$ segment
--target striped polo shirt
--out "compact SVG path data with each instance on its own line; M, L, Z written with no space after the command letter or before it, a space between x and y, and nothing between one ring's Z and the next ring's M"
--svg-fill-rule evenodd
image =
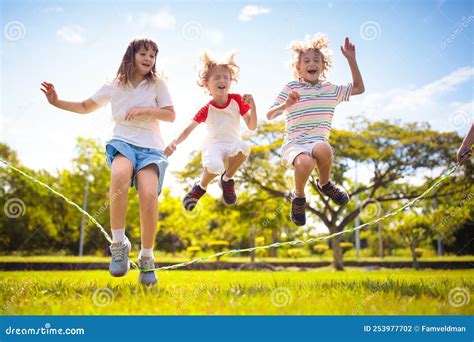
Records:
M274 107L283 104L287 99L290 92L294 91L299 93L300 97L299 101L285 111L286 117L286 126L282 150L293 144L303 145L320 141L325 141L329 138L331 126L335 108L340 102L349 100L352 90L352 84L344 85L335 85L329 82L325 82L314 85L297 81L290 81L283 89L275 100Z

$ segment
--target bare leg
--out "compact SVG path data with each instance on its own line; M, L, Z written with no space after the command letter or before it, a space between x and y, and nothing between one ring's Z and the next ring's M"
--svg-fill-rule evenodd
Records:
M295 179L294 177L295 185L295 195L298 197L305 197L305 193L304 189L308 179L315 167L315 162L313 158L308 154L302 153L297 156L294 161L293 164L295 168Z
M241 152L238 153L238 154L234 156L229 158L228 165L228 166L225 173L226 177L231 178L235 175L236 172L239 168L246 160L249 157L247 156Z
M201 184L203 187L207 187L210 182L218 175L213 173L208 172L207 168L204 168L203 175L202 173L201 180Z
M324 185L328 183L330 179L330 173L332 165L333 155L331 146L326 142L317 142L313 148L312 153L313 156L316 161L317 166L319 175L319 184Z
M111 229L121 229L125 228L126 216L128 201L128 193L131 177L133 173L133 164L126 158L119 154L113 160L111 170L111 177L109 194L110 204L110 221Z
M141 244L142 248L150 249L153 248L157 230L158 212L158 177L156 165L150 165L138 171L137 176L138 188L140 207L141 237Z

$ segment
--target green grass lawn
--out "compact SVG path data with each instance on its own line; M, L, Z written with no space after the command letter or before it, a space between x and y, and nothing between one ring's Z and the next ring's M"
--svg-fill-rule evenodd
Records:
M334 272L328 268L302 272L200 271L165 271L159 273L159 284L151 289L143 288L137 284L138 271L131 271L125 278L111 278L107 271L42 271L0 272L0 315L45 314L52 315L111 315L115 314L138 315L148 314L163 315L216 314L277 315L474 315L474 300L467 301L474 287L474 270L444 271L383 270L370 272L350 268L344 272ZM454 297L448 299L450 291Z
M106 263L110 263L110 257L100 256L85 256L81 257L75 256L53 256L49 255L41 256L27 256L5 255L0 257L0 263L11 262L24 262L28 263L37 262L45 262L49 263L56 262L66 262L75 263L80 262L87 263L91 262ZM276 258L266 257L258 257L254 260L258 262L307 262L332 261L332 256L326 256L322 257L315 256L311 257L304 257L296 258L280 257ZM440 261L444 262L451 261L469 261L474 263L474 256L448 256L439 257L435 256L421 257L418 261ZM361 257L357 261L379 261L383 260L388 262L403 261L411 262L413 260L409 257L403 256L387 256L382 259L375 257ZM164 262L168 262L177 263L191 260L189 258L156 255L155 259L157 263ZM234 257L226 256L220 259L225 262L249 262L249 256ZM343 261L356 261L355 257L351 256L346 256ZM195 257L213 254L213 252ZM131 259L135 260L136 256Z

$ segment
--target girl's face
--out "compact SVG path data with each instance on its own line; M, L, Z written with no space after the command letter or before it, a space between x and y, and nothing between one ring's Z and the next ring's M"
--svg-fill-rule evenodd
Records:
M226 96L228 94L231 84L231 76L230 71L227 67L223 66L218 66L213 68L210 74L209 79L206 85L212 97L222 96Z
M311 49L305 52L301 53L299 61L297 68L299 75L306 81L315 84L317 83L322 72L323 64L322 57L319 51Z
M135 53L135 70L142 76L146 76L152 69L155 63L156 59L156 53L154 50L150 49L146 49L142 46L139 51Z

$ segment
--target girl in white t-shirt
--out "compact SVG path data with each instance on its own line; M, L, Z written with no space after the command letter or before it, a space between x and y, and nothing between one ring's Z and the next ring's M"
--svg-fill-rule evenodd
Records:
M107 162L111 168L110 195L110 223L114 242L110 247L112 257L109 268L111 275L119 277L126 274L131 266L128 259L131 245L125 234L125 223L128 200L128 188L135 183L139 194L141 226L141 249L139 259L140 272L139 283L153 286L157 281L154 271L149 271L154 268L153 248L158 217L158 196L161 189L166 168L168 164L160 129L160 121L174 122L175 114L171 98L165 82L158 77L155 66L158 47L154 41L146 38L132 40L128 46L114 81L103 85L91 98L81 102L72 102L60 100L52 83L42 82L42 90L51 104L61 109L83 114L90 113L111 102L114 125L112 138L106 145Z
M184 141L195 128L202 122L206 122L208 134L202 148L202 159L203 171L200 181L197 181L183 199L183 204L186 210L191 211L195 208L198 200L205 194L207 186L217 175L221 175L219 183L223 191L223 200L226 205L234 205L237 200L234 188L234 181L232 177L247 158L250 152L250 146L241 139L240 126L241 116L250 130L255 130L257 125L257 117L255 103L252 95L229 94L229 91L233 81L237 81L239 68L234 61L236 54L232 53L226 61L219 62L211 58L208 52L204 52L201 56L201 68L199 74L198 85L207 89L212 98L210 102L200 109L191 122L182 132L165 150L166 155L171 155L175 150L177 145Z

